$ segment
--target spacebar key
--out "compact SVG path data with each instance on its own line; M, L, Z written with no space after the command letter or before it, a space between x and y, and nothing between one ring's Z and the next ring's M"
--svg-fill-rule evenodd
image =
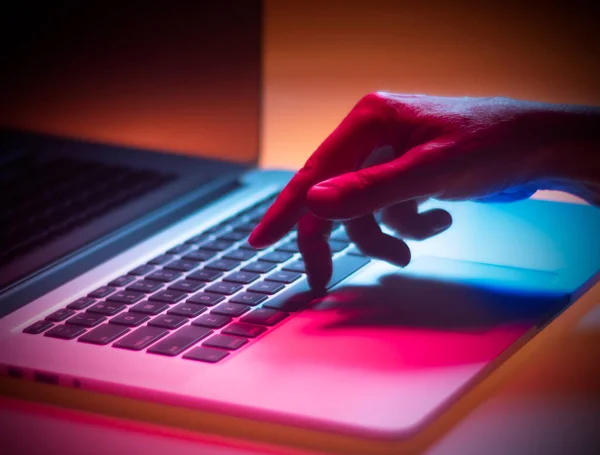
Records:
M327 285L327 289L329 290L346 278L370 262L370 258L349 255L345 255L340 257L335 258L333 262L333 271L331 279Z
M310 289L306 279L298 281L294 286L288 289L288 293L284 292L272 299L267 300L263 305L264 307L289 312L297 311L307 307L316 296ZM345 255L334 258L333 265L333 272L331 280L327 286L328 291L336 285L366 265L370 262L370 258L355 256Z
M112 345L114 347L133 350L136 351L142 350L159 339L166 335L169 331L165 329L147 326L143 326L123 338Z
M192 326L186 326L166 338L148 349L148 352L170 356L175 356L207 336L213 332L207 328Z

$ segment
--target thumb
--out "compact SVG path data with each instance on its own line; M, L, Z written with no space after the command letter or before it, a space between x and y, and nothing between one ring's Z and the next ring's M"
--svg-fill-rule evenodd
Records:
M312 186L307 193L306 202L308 208L318 217L335 220L345 220L360 217L391 205L416 198L432 197L441 192L442 184L439 170L443 168L442 158L450 144L436 142L417 146L395 160L331 178Z

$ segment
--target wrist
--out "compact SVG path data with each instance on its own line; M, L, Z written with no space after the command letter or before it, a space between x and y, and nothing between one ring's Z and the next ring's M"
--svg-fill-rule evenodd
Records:
M536 145L540 166L538 175L542 180L568 182L583 184L600 185L600 108L583 106L555 105L539 105L534 107L532 111L527 114L530 131L536 138Z

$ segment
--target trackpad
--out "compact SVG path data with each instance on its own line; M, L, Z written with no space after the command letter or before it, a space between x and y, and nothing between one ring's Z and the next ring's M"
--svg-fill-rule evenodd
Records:
M440 375L440 368L461 368L466 365L482 365L490 361L526 332L537 326L543 325L568 303L567 295L549 290L534 291L533 283L552 282L554 275L549 273L437 258L422 258L414 260L410 267L400 268L378 261L373 262L336 286L325 296L312 302L308 309L290 320L271 335L267 344L260 345L260 354L269 356L269 364L294 366L307 374L313 370L315 377L324 376L323 367L329 375L339 374L346 382L373 373L411 374L418 370L429 378L435 377L441 381L447 380L446 373ZM349 370L362 372L357 376L350 375ZM395 376L396 385L400 383L400 376Z
M478 287L484 287L492 289L510 289L536 293L543 292L555 293L560 292L558 285L558 274L551 272L485 263L427 256L415 258L405 269L397 272L413 276L450 281Z
M366 319L377 325L381 323L404 326L414 323L418 326L443 327L447 329L470 330L478 331L503 324L523 323L544 324L548 319L568 303L568 295L558 285L557 275L549 272L434 257L419 257L404 269L378 262L358 273L333 289L330 294L312 308L319 310L336 308L347 316L353 312L353 319Z

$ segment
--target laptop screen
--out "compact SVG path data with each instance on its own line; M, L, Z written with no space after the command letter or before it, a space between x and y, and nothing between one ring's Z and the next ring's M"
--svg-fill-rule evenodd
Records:
M154 149L252 163L258 160L260 89L261 1L240 2L67 2L31 5L26 2L11 2L3 13L1 45L4 70L0 80L0 126L9 127L115 144Z

